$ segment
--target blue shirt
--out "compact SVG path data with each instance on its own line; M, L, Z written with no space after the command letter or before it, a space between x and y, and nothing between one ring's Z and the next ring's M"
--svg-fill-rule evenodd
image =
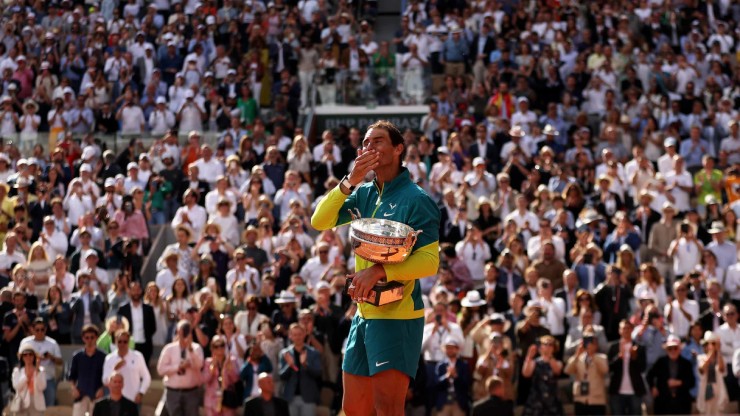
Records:
M467 40L462 35L456 43L454 38L451 34L445 42L443 46L442 55L445 61L455 63L464 62L467 58L469 54L469 48Z
M80 401L84 397L88 397L94 401L96 393L102 386L103 369L106 355L97 348L95 352L92 356L88 356L83 348L74 354L69 371L69 381L76 382L76 386L80 393L80 397L75 401Z

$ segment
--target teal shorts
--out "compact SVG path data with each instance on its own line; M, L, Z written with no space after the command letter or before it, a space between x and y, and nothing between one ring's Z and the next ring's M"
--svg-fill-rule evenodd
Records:
M406 320L382 319L365 319L356 314L353 319L348 337L342 370L350 374L368 377L389 369L394 369L405 373L413 380L416 376L417 370L420 359L424 324L424 318Z

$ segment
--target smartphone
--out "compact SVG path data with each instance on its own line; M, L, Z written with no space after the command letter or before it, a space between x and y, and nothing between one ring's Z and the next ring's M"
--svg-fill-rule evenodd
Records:
M295 287L295 291L298 293L305 293L308 291L306 285L298 285Z

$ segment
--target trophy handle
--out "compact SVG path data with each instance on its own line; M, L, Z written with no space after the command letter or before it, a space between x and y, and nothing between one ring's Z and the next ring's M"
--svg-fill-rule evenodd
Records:
M410 231L407 236L405 240L404 245L406 248L410 248L414 246L416 242L418 234L422 234L423 230L419 230L415 231Z
M362 218L362 216L358 208L357 209L355 206L354 211L352 209L348 209L348 211L353 221Z

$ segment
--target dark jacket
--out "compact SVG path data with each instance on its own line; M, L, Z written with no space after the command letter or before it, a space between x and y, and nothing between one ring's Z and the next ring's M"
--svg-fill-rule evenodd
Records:
M460 408L467 414L470 407L470 403L472 379L472 375L468 365L463 359L458 359L455 364L457 375L453 382L455 399ZM435 371L434 383L435 405L437 410L441 410L447 402L449 385L449 379L447 376L449 361L445 360L437 364Z
M664 356L657 360L647 374L647 382L651 388L657 388L658 394L654 401L654 414L690 414L692 406L692 397L689 392L695 384L695 379L691 362L683 357L678 356L678 373L677 378L682 381L682 385L674 389L668 388L668 379L670 378L669 365L670 360L668 356Z
M494 290L494 296L492 300L488 304L488 306L493 308L495 312L502 313L506 312L509 308L509 296L508 291L506 287L502 285L497 283ZM481 299L486 299L485 287L477 290L480 293Z
M629 372L630 379L635 395L642 396L646 394L646 389L643 381L642 374L646 369L646 357L644 347L633 343L633 346L637 347L637 354L630 355ZM619 357L620 349L620 341L616 341L610 345L608 352L608 360L611 377L608 392L614 395L619 394L619 390L621 385L623 375L623 360Z
M249 361L246 361L243 365L240 372L240 377L243 382L244 380L244 393L246 399L252 390L253 386L254 374L255 372L253 367ZM264 372L267 373L272 373L273 369L273 365L267 356L262 356L258 365L256 373L259 374Z
M295 347L292 345L280 351L280 377L284 384L283 386L284 390L282 397L287 401L292 400L295 394L297 384L300 383L300 395L304 402L317 404L319 401L319 396L322 370L320 354L310 346L303 347L307 350L307 361L306 365L300 367L300 371L296 372L293 368L286 363L284 356L287 353L295 357ZM295 359L295 365L300 365L299 361Z
M138 416L139 413L137 405L124 397L121 397L120 402L119 416ZM112 413L110 408L112 400L108 396L97 401L94 406L93 412L93 416L106 416Z
M472 412L472 416L487 416L491 415L506 416L514 416L513 401L508 401L496 396L491 396L491 397L477 401L473 406Z
M265 400L260 396L247 399L244 404L244 416L263 416L265 415L263 407ZM290 416L288 405L286 401L277 397L273 397L272 400L274 408L274 416Z
M144 332L146 339L146 343L151 343L151 339L156 330L156 320L153 308L150 305L142 303L144 324ZM131 315L131 303L126 303L118 309L118 315L126 317L130 325L130 333L133 334L134 328L134 322Z

